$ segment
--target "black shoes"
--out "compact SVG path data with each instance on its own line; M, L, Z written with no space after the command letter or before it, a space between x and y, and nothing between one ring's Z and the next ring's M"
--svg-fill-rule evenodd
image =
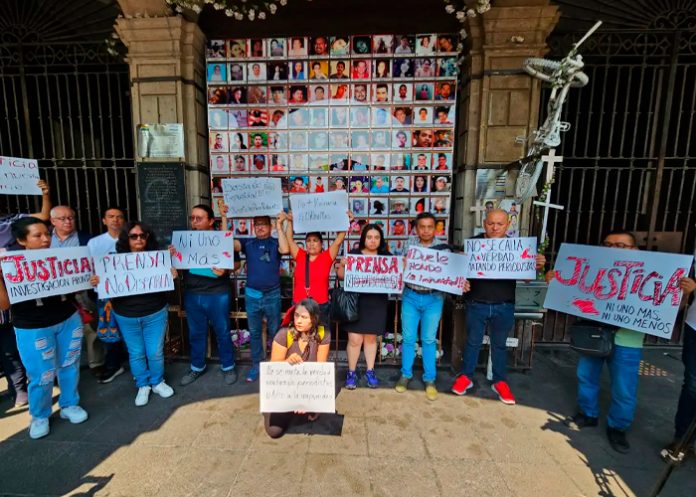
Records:
M571 418L567 418L564 422L568 427L572 429L577 431L583 428L588 427L594 427L598 426L598 417L593 417L587 416L581 412L579 412Z
M628 453L630 449L630 445L626 437L626 432L607 426L607 436L610 444L613 449L618 452L624 454Z

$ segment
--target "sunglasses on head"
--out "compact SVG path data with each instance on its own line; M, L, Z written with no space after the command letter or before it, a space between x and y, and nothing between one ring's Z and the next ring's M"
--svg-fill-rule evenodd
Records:
M149 235L148 233L132 233L127 236L131 240L135 240L139 239L146 240L148 239Z

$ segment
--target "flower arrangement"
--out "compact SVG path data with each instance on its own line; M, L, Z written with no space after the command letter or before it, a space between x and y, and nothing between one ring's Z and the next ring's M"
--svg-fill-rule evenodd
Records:
M226 15L240 21L246 19L252 21L256 19L263 20L276 13L279 7L287 5L287 0L165 0L169 5L173 6L176 11L182 13L186 8L196 13L200 13L206 4L210 4L216 10L223 10Z
M245 329L231 329L230 331L231 337L233 344L236 349L246 349L250 348L250 332Z
M402 338L401 334L388 333L383 336L382 342L381 355L382 359L393 358L400 356L401 352L401 346Z

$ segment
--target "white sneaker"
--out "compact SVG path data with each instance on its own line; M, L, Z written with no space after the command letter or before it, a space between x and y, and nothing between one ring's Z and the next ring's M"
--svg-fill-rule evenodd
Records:
M174 390L169 385L164 382L166 381L161 381L160 383L152 387L153 392L159 395L163 398L169 398L174 394Z
M67 419L73 424L78 424L83 422L88 419L88 413L84 409L79 406L71 406L60 409L60 417L63 419Z
M149 385L144 387L140 387L136 396L135 401L135 406L145 406L148 402L151 389Z
M38 439L48 435L50 430L49 425L49 420L46 418L33 418L30 424L30 428L29 432L30 438L34 439Z

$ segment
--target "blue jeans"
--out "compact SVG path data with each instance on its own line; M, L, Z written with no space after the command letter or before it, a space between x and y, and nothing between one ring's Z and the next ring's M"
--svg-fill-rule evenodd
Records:
M265 315L267 323L267 332L270 337L274 337L280 326L281 300L280 288L263 292L262 298L253 298L247 293L245 294L246 308L251 341L251 348L253 365L257 367L264 358L264 352L265 348L262 342L262 322Z
M420 322L422 356L424 372L422 379L427 382L435 381L436 377L437 347L437 331L442 312L444 296L439 292L421 294L408 288L404 288L402 299L401 317L402 323L402 364L401 375L410 379L413 375L412 369L416 354L416 343L418 336L418 327Z
M77 312L68 319L55 325L43 328L29 329L15 328L18 349L29 378L28 394L29 400L29 412L34 419L47 419L52 414L52 391L56 375L60 389L59 406L63 408L78 405L80 399L78 391L80 359L83 333L82 322Z
M607 419L608 426L622 431L628 429L633 421L637 400L637 391L639 367L642 354L642 348L637 348L614 345L614 350L608 358L599 358L587 356L580 356L577 367L578 387L578 407L583 414L590 417L599 417L599 398L601 373L604 362L608 364L611 380L611 402Z
M675 418L675 439L682 438L687 431L690 424L696 415L696 330L686 324L683 342L682 358L684 365L684 381L679 400L677 411Z
M489 329L493 376L493 383L506 380L507 366L507 349L506 342L510 331L514 325L514 304L509 303L488 304L470 301L467 305L466 319L467 333L467 343L462 355L461 373L471 378L475 370L485 331L487 324Z
M230 333L229 312L229 292L217 294L198 294L184 293L184 307L187 314L187 318L191 356L191 370L200 372L206 368L206 349L209 321L214 331L217 339L218 351L222 370L227 371L233 369L235 365L234 350Z
M158 384L164 380L164 359L163 346L167 327L168 309L166 305L161 310L149 315L141 317L125 317L114 312L114 316L117 322L128 351L130 367L138 388Z

